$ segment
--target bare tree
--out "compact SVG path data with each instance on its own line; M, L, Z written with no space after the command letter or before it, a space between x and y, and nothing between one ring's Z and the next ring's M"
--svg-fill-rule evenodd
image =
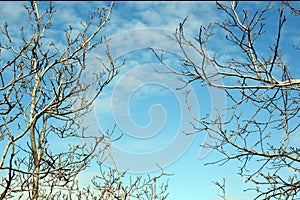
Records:
M108 47L105 36L101 37L101 31L108 22L114 2L106 8L97 9L90 17L87 22L81 22L81 29L76 26L76 32L71 25L65 33L65 38L51 38L52 21L55 10L51 1L46 9L41 9L40 3L34 1L25 6L28 13L30 29L22 27L18 38L11 34L7 22L1 30L0 59L1 66L0 73L0 113L1 117L0 130L0 142L1 146L0 171L1 175L0 186L0 199L102 199L158 199L166 199L168 184L163 183L158 190L156 181L163 176L169 176L163 170L159 176L149 177L130 177L130 182L122 181L127 172L121 172L118 168L110 149L112 131L107 134L100 133L91 135L86 133L87 127L83 127L81 123L86 115L91 111L94 101L117 74L120 66L116 66ZM92 185L80 186L78 175L86 170L92 160L97 160L100 168L99 173L91 181ZM99 46L106 49L106 61L99 60L99 70L91 71L87 65L89 52ZM114 168L104 167L103 163L107 157L100 158L102 154L114 160ZM89 146L84 143L85 139L95 141ZM49 42L49 38L54 40Z
M37 2L30 2L30 6L25 6L28 14L31 31L25 32L29 29L21 28L20 36L21 42L17 43L10 33L7 22L1 30L3 40L0 47L1 55L10 55L10 60L1 60L2 65L0 73L1 84L0 88L1 94L1 146L4 146L0 161L1 172L6 171L7 175L0 183L3 190L0 199L25 195L24 191L28 191L27 198L34 199L50 198L54 188L73 183L78 173L86 168L102 137L95 137L95 146L87 147L81 143L68 145L62 145L62 151L58 150L49 142L50 138L62 142L70 138L85 138L84 130L80 125L80 118L90 111L92 104L105 86L115 77L118 71L107 48L107 57L110 61L110 66L99 67L99 71L94 73L91 81L87 84L83 76L87 73L86 63L87 53L92 49L100 45L106 48L105 42L99 36L101 31L107 22L112 11L113 3L107 8L98 9L91 16L87 23L82 22L82 29L78 34L74 33L71 25L65 33L64 48L60 48L56 40L47 43L48 32L51 28L54 9L51 1L47 9L41 10ZM93 97L87 93L91 88L95 88Z
M246 182L253 183L253 187L247 189L255 190L257 195L254 199L294 199L299 198L300 184L299 174L300 170L300 154L299 143L292 142L299 136L300 127L300 105L300 83L299 74L292 74L296 66L287 66L283 52L284 50L288 52L300 50L297 46L289 47L281 42L285 33L283 29L287 24L287 18L296 18L300 11L289 2L283 2L267 3L263 9L252 12L243 8L238 2L216 2L217 8L225 16L224 21L212 23L205 27L201 25L198 37L193 40L188 39L184 33L184 28L187 17L181 24L172 37L180 47L184 56L181 71L175 71L165 63L163 56L155 52L158 59L172 72L178 75L187 84L199 80L200 85L222 89L227 93L226 117L220 115L216 117L207 115L203 116L194 116L192 109L189 105L188 107L195 120L193 124L197 132L208 134L216 142L203 144L203 148L210 148L220 153L224 158L208 163L222 165L232 160L236 160L241 163L238 174L246 178ZM232 49L230 59L221 58L216 50L211 47L215 41L214 37L216 33L224 37L222 49L225 53L227 49ZM270 12L278 14L276 28L272 27L275 21L268 21ZM223 84L219 84L219 80L223 80ZM290 27L295 30L300 27ZM266 43L274 38L270 44Z
M134 177L132 176L126 178L130 180L125 181L122 179L126 176L126 172L121 172L119 168L118 164L114 158L111 149L111 143L115 140L108 139L103 142L107 145L105 149L108 151L108 158L112 159L113 164L113 168L111 167L107 170L103 169L101 161L98 160L98 164L100 169L100 174L95 176L92 181L93 184L101 194L97 195L102 197L98 199L112 200L115 199L119 200L134 199L140 200L144 199L153 200L165 200L169 195L167 191L168 187L168 180L165 182L163 181L159 188L157 182L160 178L165 177L172 176L173 174L164 173L164 169L157 164L157 166L161 172L158 176L153 176L152 178L149 174L146 178L140 175ZM109 139L113 132L107 135ZM105 159L102 159L103 162Z
M222 198L224 200L228 199L226 197L226 195L225 178L223 178L223 183L220 183L216 181L217 182L213 182L220 190L221 188L222 194L222 195L219 194L218 196Z

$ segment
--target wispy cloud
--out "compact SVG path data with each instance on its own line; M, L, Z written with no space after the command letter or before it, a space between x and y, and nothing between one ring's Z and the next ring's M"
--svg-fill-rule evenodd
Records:
M162 27L171 29L175 31L181 21L187 16L189 16L190 22L187 22L187 34L193 33L196 34L198 30L200 24L207 25L209 21L217 19L219 17L216 13L215 3L211 2L133 2L117 2L115 7L118 12L113 15L110 22L112 26L107 28L112 30L110 34L114 34L124 30L127 30L144 27Z

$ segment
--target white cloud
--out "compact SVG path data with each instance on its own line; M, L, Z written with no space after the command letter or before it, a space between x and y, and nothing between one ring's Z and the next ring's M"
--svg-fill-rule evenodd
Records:
M136 3L128 2L116 2L115 8L119 10L113 13L110 23L112 25L107 29L111 29L111 34L115 34L125 30L144 27L157 27L168 28L174 31L178 26L181 21L188 15L190 22L187 22L187 34L191 33L196 34L198 31L199 25L203 24L207 25L209 21L215 20L218 16L216 12L216 8L214 3L208 2L134 2ZM130 12L126 11L130 10Z
M163 77L167 75L161 74L154 71L152 67L143 66L140 68L134 68L129 72L124 74L120 74L116 77L116 81L109 86L111 90L107 90L101 94L101 97L96 100L95 105L96 112L103 113L101 112L107 113L111 108L112 102L115 110L121 110L126 111L123 106L128 107L129 101L135 91L137 90L139 91L138 95L135 95L135 100L145 99L149 96L157 95L158 96L163 96L167 94L166 90L162 87L158 87L152 84L164 84Z
M16 27L20 28L17 26L12 26L14 25L21 22L21 19L24 19L24 15L26 18L27 14L27 13L24 7L24 5L29 5L29 3L27 2L18 2L20 1L6 2L2 1L1 3L0 1L0 8L2 18L1 16L0 20L2 26L3 24L3 22L6 21L9 23L12 23L11 27Z

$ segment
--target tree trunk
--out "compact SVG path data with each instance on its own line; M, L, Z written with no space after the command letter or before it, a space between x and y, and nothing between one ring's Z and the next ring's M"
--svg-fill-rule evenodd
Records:
M37 200L39 196L38 193L39 195L39 166L34 166L33 183L32 194L32 198L33 200Z

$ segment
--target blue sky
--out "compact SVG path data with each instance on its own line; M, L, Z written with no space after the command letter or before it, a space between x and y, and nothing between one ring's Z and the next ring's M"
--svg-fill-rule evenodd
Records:
M194 114L213 113L214 108L223 108L225 103L224 93L208 88L200 88L197 82L182 90L175 89L184 86L174 75L154 72L154 68L159 71L165 70L148 48L165 49L166 55L166 62L175 70L179 70L180 64L178 60L182 55L175 42L170 40L166 35L171 35L183 19L188 16L184 29L187 36L192 38L198 34L199 26L222 19L225 15L216 9L215 2L116 2L109 22L102 33L112 40L109 44L112 55L119 62L126 60L126 64L120 69L120 73L104 91L102 95L95 101L94 112L87 121L94 128L99 128L104 132L117 124L116 137L123 132L123 137L114 144L116 156L121 168L131 170L134 174L144 172L153 172L156 161L164 167L167 173L174 173L169 182L169 200L220 199L218 195L221 191L214 186L212 181L222 181L223 176L226 180L228 199L249 199L254 194L242 192L245 187L244 180L236 174L238 170L235 162L231 162L223 166L204 166L204 164L219 157L218 153L212 152L207 155L199 147L206 138L205 134L185 136L182 131L189 132L193 131L189 123L192 119L187 112L183 94L185 90L190 90L191 98ZM49 33L49 39L56 38L59 43L64 36L64 32L71 24L76 31L81 19L88 19L89 14L93 12L95 8L109 5L109 2L53 2L56 9L53 28ZM10 26L16 37L20 26L26 24L26 12L23 8L24 2L0 2L0 10L7 19L0 19L1 26L7 20ZM237 49L227 47L222 33L217 33L215 39L210 43L212 52L216 52L219 59L226 61L233 56ZM296 29L286 28L283 31L283 44L300 44L300 37ZM261 42L261 53L267 53L268 49L267 45L273 38L271 29L277 25L276 10L271 12L270 17L271 24L266 34L270 34L269 39ZM96 69L94 61L95 56L104 57L104 49L95 49L90 54L89 61L91 70ZM254 9L263 7L266 2L241 2L241 6L247 9ZM287 64L293 64L294 51L289 51L285 57ZM299 22L292 19L287 22L299 27ZM299 69L292 68L293 72L299 76Z

